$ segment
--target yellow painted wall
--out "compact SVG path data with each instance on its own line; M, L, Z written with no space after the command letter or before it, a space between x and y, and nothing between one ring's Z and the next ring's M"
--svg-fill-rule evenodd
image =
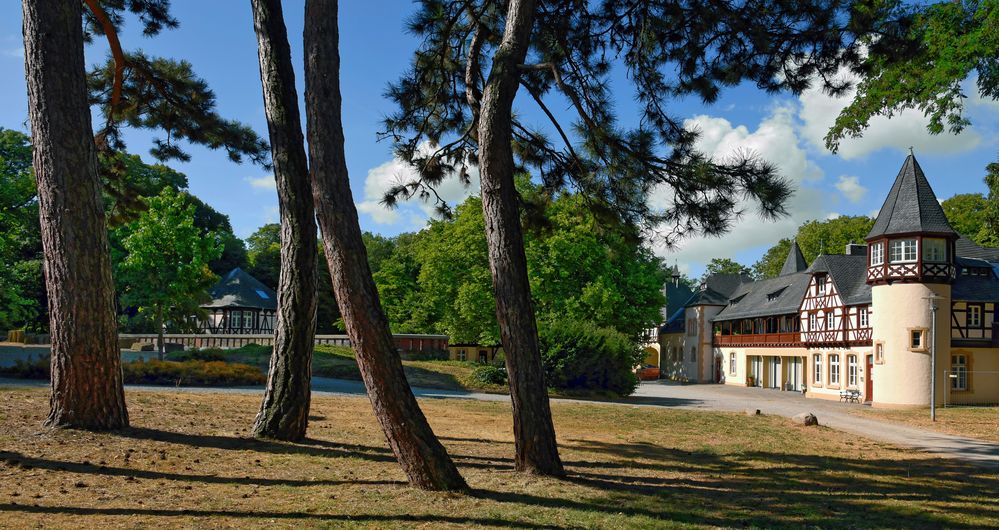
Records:
M479 351L485 351L487 356L487 362L492 362L496 357L503 354L503 350L502 346L461 345L448 345L449 360L461 360L460 352L464 351L465 355L465 361L474 362L479 362Z

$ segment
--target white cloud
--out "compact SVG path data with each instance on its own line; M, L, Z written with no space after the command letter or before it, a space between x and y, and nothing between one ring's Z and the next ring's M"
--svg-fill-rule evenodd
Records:
M396 185L413 181L418 177L416 171L412 166L398 158L394 158L368 171L364 184L364 199L356 205L358 210L370 216L376 224L392 224L403 222L410 228L420 228L426 220L434 215L435 200L424 201L417 197L401 203L394 208L387 208L381 201L386 191ZM477 168L470 168L471 185L466 187L456 176L450 176L434 188L439 196L453 206L473 194L477 194L479 190L479 176Z
M838 153L842 158L848 160L862 157L884 148L890 148L907 154L909 146L915 147L917 153L952 154L974 149L982 140L981 135L972 127L957 135L946 133L931 135L926 131L927 119L920 111L911 109L900 112L891 118L880 116L872 118L860 138L846 138L841 141ZM803 123L802 136L822 152L828 152L825 147L824 138L836 118L854 97L855 90L851 90L838 97L828 96L817 86L803 92L799 99L801 106L799 116Z
M850 202L859 203L867 193L868 189L859 183L859 177L855 176L841 175L836 182L835 186Z
M264 175L266 176L254 177L246 177L244 180L250 184L251 188L258 190L265 190L272 191L276 190L276 182L273 175Z
M679 262L682 271L699 270L713 257L731 257L742 251L773 245L781 238L793 235L799 225L810 219L823 218L827 215L825 198L821 192L810 185L822 180L824 171L809 159L798 137L794 119L796 108L788 103L774 107L769 115L752 132L744 125L735 126L726 119L701 115L685 121L685 127L698 129L701 134L696 148L719 161L740 151L751 151L775 165L782 176L788 180L795 192L786 205L788 215L772 222L763 221L755 212L755 204L743 202L739 206L748 213L735 221L731 231L719 238L691 237L680 242L676 251L658 250ZM658 194L649 200L660 206L668 204L663 198L664 194Z

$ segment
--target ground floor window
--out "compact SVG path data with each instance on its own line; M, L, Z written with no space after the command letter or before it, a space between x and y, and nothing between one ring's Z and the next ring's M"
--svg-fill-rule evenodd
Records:
M466 350L463 349L458 351L457 356L459 361L466 361L467 359L467 355Z
M968 359L966 355L960 354L951 355L952 364L951 365L952 374L951 381L951 386L952 390L968 390Z
M814 354L814 383L818 384L822 384L822 358L821 354Z
M858 379L858 361L856 355L850 355L847 357L848 361L848 385L852 387L856 387Z
M830 354L829 357L830 371L829 376L829 380L830 384L834 385L838 385L840 381L840 356L837 354Z
M736 353L732 352L731 354L730 352L730 372L733 376L736 372L736 363L737 365L736 357Z

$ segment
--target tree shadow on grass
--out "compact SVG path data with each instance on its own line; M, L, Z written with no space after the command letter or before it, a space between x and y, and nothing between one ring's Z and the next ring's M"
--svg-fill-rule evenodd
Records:
M388 448L350 444L341 444L315 439L306 439L299 443L273 441L246 437L237 437L183 433L142 427L131 427L115 432L120 437L156 441L200 448L211 448L227 450L249 450L275 454L300 454L321 457L336 457L355 458L383 462L393 462L396 460Z
M386 524L393 523L451 524L463 526L479 526L512 527L542 530L559 529L563 527L492 517L464 517L441 515L403 514L327 514L295 512L213 510L106 508L93 508L62 506L30 506L10 503L0 505L0 512L15 512L45 514L61 514L83 516L139 516L148 518L155 517L214 517L249 518L288 520L309 520L317 523L326 522Z
M276 479L246 476L238 477L211 475L201 475L190 473L179 473L132 468L116 467L47 459L26 456L15 452L0 451L0 461L6 461L8 465L17 466L27 469L44 469L53 471L108 476L124 477L129 479L165 480L195 482L209 484L220 484L305 487L310 486L372 485L383 486L406 486L407 482L386 480L316 480Z

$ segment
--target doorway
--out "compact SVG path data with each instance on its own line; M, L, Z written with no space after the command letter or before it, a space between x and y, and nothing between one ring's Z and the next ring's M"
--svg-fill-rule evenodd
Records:
M865 402L873 402L873 363L874 355L867 355L866 357Z
M723 357L719 355L715 356L714 369L714 383L722 383L723 367Z
M752 386L759 387L763 387L762 377L763 373L762 362L762 356L753 356L751 360L751 366Z
M784 390L800 392L802 390L803 380L803 359L800 357L790 357L788 363L788 379Z
M770 361L769 388L776 389L780 389L782 380L782 364L781 357L773 356L775 357L770 357Z

